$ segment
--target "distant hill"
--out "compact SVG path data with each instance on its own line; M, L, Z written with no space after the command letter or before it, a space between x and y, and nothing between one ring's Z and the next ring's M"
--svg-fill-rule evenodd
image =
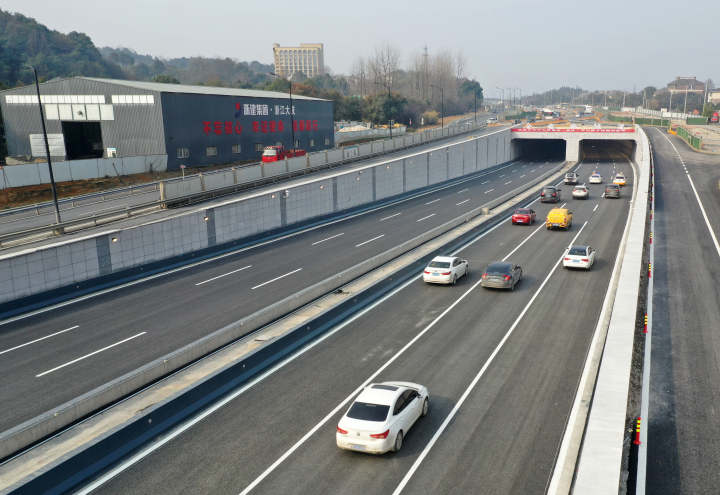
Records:
M124 78L124 73L120 66L104 58L87 35L76 32L65 34L50 29L32 19L19 14L13 14L0 10L0 83L10 87L32 82L33 78L32 71L23 67L28 63L36 66L43 79L81 75L99 77Z
M229 58L186 57L169 59L162 59L148 55L144 55L126 48L115 48L103 47L98 49L105 59L120 66L130 79L149 80L162 75L172 77L185 84L205 84L244 87L249 87L266 82L269 78L267 73L273 71L273 66L255 61L251 62L239 62Z

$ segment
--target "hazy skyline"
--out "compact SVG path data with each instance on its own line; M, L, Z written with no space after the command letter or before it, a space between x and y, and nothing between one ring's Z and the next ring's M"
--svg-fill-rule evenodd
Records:
M566 85L594 89L638 90L648 85L662 87L677 76L695 76L704 81L709 78L720 84L720 1L699 0L689 8L670 1L606 1L593 8L584 2L561 0L551 2L510 0L494 3L458 1L446 4L435 2L412 2L412 8L396 3L371 1L348 8L326 0L310 2L242 2L222 0L207 3L178 0L103 2L84 0L57 2L46 0L4 0L0 8L32 17L49 28L65 33L76 31L87 33L97 46L126 47L141 53L166 58L189 56L228 57L243 61L272 62L272 44L295 45L304 42L320 42L325 44L325 63L336 73L348 74L358 56L369 56L377 45L388 42L400 49L402 68L427 45L430 52L461 50L467 60L466 74L480 82L489 98L498 95L497 87L517 87L527 94Z

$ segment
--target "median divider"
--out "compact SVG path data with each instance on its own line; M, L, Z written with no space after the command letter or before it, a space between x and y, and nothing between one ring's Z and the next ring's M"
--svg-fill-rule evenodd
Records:
M111 403L126 398L12 459L0 467L1 491L8 488L33 493L66 491L95 475L153 438L183 421L316 337L364 306L416 275L428 260L440 252L449 252L502 221L511 210L537 193L542 187L573 166L562 164L530 182L496 199L267 307L30 421L0 435L1 455L6 456ZM133 393L152 382L152 386Z

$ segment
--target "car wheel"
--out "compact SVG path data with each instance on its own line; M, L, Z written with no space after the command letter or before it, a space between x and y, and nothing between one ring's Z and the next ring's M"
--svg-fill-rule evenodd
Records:
M426 397L424 400L422 408L422 417L424 417L427 415L429 408L429 399Z
M401 450L403 443L403 434L402 430L400 430L397 435L394 443L393 450L395 452L397 452Z
M451 282L453 286L456 285L457 278L456 275L453 275L452 282Z

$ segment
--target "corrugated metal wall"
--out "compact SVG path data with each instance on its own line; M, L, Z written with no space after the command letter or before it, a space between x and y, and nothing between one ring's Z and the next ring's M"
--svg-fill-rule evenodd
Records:
M100 120L104 148L112 147L117 149L118 156L156 155L165 154L165 141L162 120L161 99L159 93L78 78L71 78L41 84L41 95L103 95L105 104L112 104L112 95L153 95L154 104L113 104L114 120ZM6 95L35 95L34 85L0 92L0 108L3 114L9 156L18 155L31 155L29 134L41 134L42 130L37 103L7 103ZM46 121L48 134L62 134L62 120L48 118Z
M291 143L290 119L283 109L289 108L289 99L240 97L236 96L162 93L162 102L169 170L180 168L180 164L193 165L207 165L259 159L262 153L256 150L256 145L266 146L281 143L289 147ZM294 100L296 129L295 136L300 148L310 152L334 147L333 102L317 100ZM246 113L253 106L267 105L267 114L256 115ZM188 148L190 157L178 158L178 148ZM208 156L207 147L211 147L218 155ZM233 145L240 145L240 153L233 152Z

